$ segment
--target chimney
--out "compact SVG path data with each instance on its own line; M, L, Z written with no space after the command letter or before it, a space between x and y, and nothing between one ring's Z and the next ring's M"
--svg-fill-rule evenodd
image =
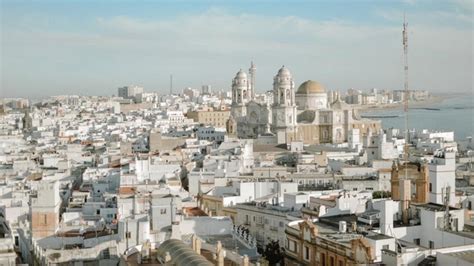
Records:
M357 230L357 222L356 221L352 221L351 223L352 231L353 232L355 233Z

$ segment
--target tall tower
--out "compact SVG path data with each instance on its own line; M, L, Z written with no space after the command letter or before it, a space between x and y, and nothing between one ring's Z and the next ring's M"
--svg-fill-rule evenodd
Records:
M294 83L291 73L285 66L282 66L274 78L273 87L273 94L274 102L272 108L272 113L273 117L272 121L273 125L272 126L273 130L277 135L277 140L279 144L288 143L295 140L296 126L297 123L296 118L296 111Z
M455 173L456 170L455 153L452 149L447 148L445 149L436 151L434 155L433 160L428 164L429 176L429 202L438 204L442 205L445 204L446 191L449 191L449 199L448 204L451 206L455 206L456 202L455 189L455 182L456 178Z
M232 100L231 113L234 118L240 117L242 116L246 116L246 105L251 98L250 94L248 78L246 73L242 69L238 71L235 77L232 81Z
M256 72L257 69L255 65L252 60L251 62L251 65L249 69L250 79L250 87L251 93L250 93L252 101L253 100L255 99L255 92L256 84L255 86Z
M59 182L42 181L38 184L37 191L37 195L30 195L30 204L31 230L33 239L40 239L54 234L59 224L61 199L59 193Z
M403 38L404 60L404 89L405 93L404 97L405 127L405 134L404 155L404 159L405 163L408 163L408 97L409 93L408 84L408 44L407 27L407 23L404 15L403 32L402 31ZM405 172L405 177L407 177L407 172Z

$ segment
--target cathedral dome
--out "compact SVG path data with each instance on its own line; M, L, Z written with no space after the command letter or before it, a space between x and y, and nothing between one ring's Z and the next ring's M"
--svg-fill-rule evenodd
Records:
M324 87L318 82L316 81L308 80L306 81L300 85L296 93L297 94L304 94L302 95L321 93L325 93L326 91Z

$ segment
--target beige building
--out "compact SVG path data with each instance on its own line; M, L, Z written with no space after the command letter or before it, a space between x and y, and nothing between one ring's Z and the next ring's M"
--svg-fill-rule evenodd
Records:
M186 141L186 137L174 137L164 136L159 132L153 130L150 132L149 139L149 151L150 153L154 153L162 151L169 151L181 146L184 145L185 141Z
M230 134L235 134L240 138L256 138L273 135L278 144L287 143L294 141L301 141L305 144L336 143L348 142L350 133L354 129L359 129L358 141L369 132L379 132L381 125L380 121L361 118L358 113L338 97L334 101L329 101L327 91L320 83L310 80L304 82L295 91L295 84L289 69L283 66L274 78L273 87L273 104L261 103L256 102L253 96L253 87L254 72L251 72L250 82L245 72L239 71L233 81L232 86L232 110L227 129Z
M374 263L377 259L376 252L376 247L380 246L389 249L395 249L395 239L387 236L376 234L364 236L349 228L349 230L344 226L340 228L317 222L317 225L309 220L301 220L288 223L285 232L287 239L285 249L285 265L308 265L335 266L358 265L366 265Z
M375 132L379 132L381 125L380 121L361 118L357 112L344 102L338 98L332 103L328 102L326 91L322 85L315 81L309 80L300 85L296 93L298 107L297 128L297 139L301 140L306 144L335 143L342 143L348 141L349 134L352 129L359 129L360 136L367 135L368 131Z
M230 116L230 110L223 108L216 110L212 108L207 108L199 110L193 111L187 113L187 117L194 120L194 122L201 123L199 124L211 125L216 128L224 128L226 127L226 123Z
M36 194L31 195L30 203L31 221L31 230L33 239L40 239L54 234L59 224L60 211L61 199L59 193L59 182L41 181L38 185L37 192Z

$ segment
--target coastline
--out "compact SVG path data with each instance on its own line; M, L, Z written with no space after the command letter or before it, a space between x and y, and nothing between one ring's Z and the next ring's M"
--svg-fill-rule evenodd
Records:
M353 108L356 109L360 112L381 111L386 110L401 109L405 108L403 103L394 103L393 104L389 104L367 105L352 105ZM429 108L441 103L449 97L443 96L432 96L428 99L423 101L411 101L408 103L409 109L414 108Z

